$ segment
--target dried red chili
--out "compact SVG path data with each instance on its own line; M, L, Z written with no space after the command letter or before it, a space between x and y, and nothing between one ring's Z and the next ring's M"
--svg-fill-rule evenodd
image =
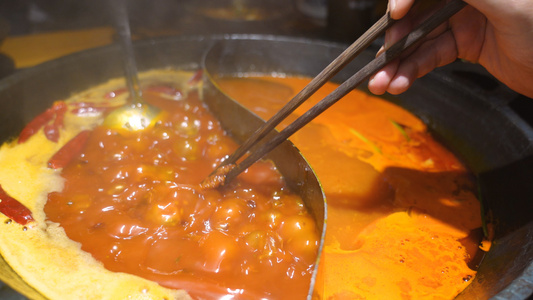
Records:
M48 162L49 168L55 169L62 168L68 164L76 155L80 153L88 139L90 131L86 130L81 132L67 143L57 152L56 152Z
M7 194L0 185L0 212L7 216L9 218L22 225L25 225L30 222L34 220L30 210L15 199Z
M203 74L203 70L199 69L201 70L196 71L193 75L189 80L187 83L192 86L193 85L197 84L202 78Z
M45 135L50 141L57 142L59 138L59 128L63 126L63 120L65 112L66 112L67 106L64 102L58 101L50 108L36 117L30 122L27 124L20 134L18 140L19 144L23 143L27 140L42 128L44 127L44 131ZM50 123L53 119L54 123Z

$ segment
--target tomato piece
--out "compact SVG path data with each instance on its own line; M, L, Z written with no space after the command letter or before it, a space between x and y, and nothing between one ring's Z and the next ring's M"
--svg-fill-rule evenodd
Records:
M223 270L226 271L230 268L232 268L232 263L238 256L238 246L237 242L234 238L223 233L215 230L204 236L200 242L201 250L204 255L204 260L199 262L199 267L207 272L219 273Z
M0 185L0 212L7 216L9 218L22 225L25 225L30 222L34 220L30 210L18 201L7 194Z
M149 229L140 224L139 220L132 218L126 215L121 215L120 217L115 219L115 222L111 222L111 224L107 224L107 230L108 234L117 239L130 239L140 235L146 233Z
M254 253L255 253L260 260L265 259L276 257L281 258L283 257L283 241L280 236L276 233L272 231L268 230L257 230L252 232L251 232L244 237L244 241L247 247Z
M281 212L273 208L266 211L265 211L260 215L261 221L265 223L269 228L274 229L278 228L281 224L282 216Z
M212 134L207 137L207 145L206 154L208 158L213 159L217 159L219 160L225 157L230 155L235 149L232 144L228 142L231 138L227 136L223 135Z
M56 152L48 162L48 167L54 169L62 168L66 166L76 155L80 153L83 148L89 137L90 131L86 130L81 132L68 142L57 152Z
M211 224L213 227L223 231L226 230L233 225L237 225L243 219L246 208L246 204L244 200L237 198L233 198L229 199L224 199L221 204L217 207L210 220Z
M299 260L301 260L309 265L313 264L317 257L318 253L318 247L319 243L318 234L311 232L307 232L290 240L286 245L286 249Z
M285 241L289 241L294 238L311 233L316 233L316 228L314 220L309 216L299 215L295 215L289 217L282 221L281 225L279 229L279 233Z
M187 112L182 114L176 115L172 119L174 126L175 132L185 138L190 137L190 138L194 137L198 135L202 127L202 123L201 119L192 112Z
M145 217L156 224L168 226L179 226L183 229L187 229L194 221L196 216L196 208L199 203L203 203L201 197L194 189L190 189L185 187L171 188L162 185L153 189L150 194L149 205L150 206Z
M256 185L265 185L271 187L283 187L283 180L281 174L277 170L274 164L268 161L260 161L255 163L242 173L238 176L243 180L249 183Z
M202 154L202 150L199 144L195 139L191 138L178 138L174 141L172 151L182 159L188 161L194 161L198 159Z
M179 239L161 239L155 238L149 247L148 247L144 258L140 258L139 264L152 272L162 274L171 274L185 268L191 268L191 261L195 254L194 248L195 242L185 239L177 238Z

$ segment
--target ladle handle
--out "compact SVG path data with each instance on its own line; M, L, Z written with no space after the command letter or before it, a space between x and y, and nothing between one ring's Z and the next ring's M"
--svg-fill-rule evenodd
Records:
M132 105L141 104L145 101L142 100L142 94L139 83L138 72L131 40L131 34L127 10L127 0L114 0L110 2L115 22L115 26L118 36L118 40L123 52L123 63L125 74L126 83L132 100Z

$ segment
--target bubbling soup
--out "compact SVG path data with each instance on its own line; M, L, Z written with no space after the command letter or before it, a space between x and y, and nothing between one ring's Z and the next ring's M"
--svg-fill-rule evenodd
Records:
M319 235L317 224L305 206L302 198L290 190L273 162L267 160L259 161L230 183L216 189L203 187L201 183L225 157L238 147L200 99L199 75L184 73L177 77L187 82L160 82L156 71L143 86L143 97L151 104L160 108L161 112L153 126L139 131L132 131L104 122L106 114L123 104L127 93L122 85L106 85L82 93L66 101L59 101L27 125L15 143L19 149L39 138L46 144L62 144L50 154L45 166L39 166L57 176L61 186L48 193L44 207L45 223L59 225L69 239L79 243L82 251L88 253L109 271L136 275L173 290L185 290L194 299L304 299L308 293L318 253ZM31 218L31 212L22 206L20 212Z
M476 255L482 246L486 250L490 244L487 240L482 241L480 204L476 197L476 186L468 171L455 156L430 135L424 123L411 113L392 103L357 90L354 90L290 138L310 163L322 184L328 201L328 228L314 295L320 299L452 299L465 288L476 274ZM218 78L217 82L223 91L265 119L269 118L309 82L310 78L280 76L254 76L238 78ZM281 129L302 114L337 87L335 83L327 83L280 125Z

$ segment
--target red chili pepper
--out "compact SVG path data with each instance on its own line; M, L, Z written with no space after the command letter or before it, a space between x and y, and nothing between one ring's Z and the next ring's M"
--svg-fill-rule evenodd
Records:
M64 127L64 113L65 115L67 109L67 105L63 102L59 102L53 106L55 113L55 118L54 122L50 124L46 124L44 127L44 133L48 140L49 140L56 143L58 142L60 133L59 134L59 129Z
M52 123L53 124L46 124L43 129L45 135L47 139L53 142L57 143L59 139L59 128Z
M19 136L18 143L23 143L29 139L33 135L55 118L54 123L49 126L45 129L45 134L48 139L55 142L59 139L59 123L62 128L63 124L63 118L65 111L66 113L67 106L63 101L57 102L50 108L36 117L26 125L22 131Z
M67 105L63 102L57 102L52 108L54 109L55 117L54 121L50 124L51 123L44 125L44 133L48 140L57 143L59 139L59 129L64 127L63 121L64 119L64 115L67 109Z
M0 212L7 216L9 218L22 225L26 225L29 221L30 222L34 220L30 210L18 201L7 194L0 185Z
M62 102L58 102L57 105L54 105L56 114L56 117L54 121L54 125L58 128L63 128L64 126L64 116L67 110L67 106L66 103Z
M201 68L199 71L198 69L188 81L188 85L194 85L196 84L202 79L203 71Z
M48 167L54 169L62 168L66 166L73 158L81 152L84 146L88 139L90 132L89 130L82 131L68 142L57 152L56 152L48 162Z
M54 117L54 112L53 108L49 108L44 112L39 115L29 122L22 131L19 136L18 143L23 143L39 130Z

